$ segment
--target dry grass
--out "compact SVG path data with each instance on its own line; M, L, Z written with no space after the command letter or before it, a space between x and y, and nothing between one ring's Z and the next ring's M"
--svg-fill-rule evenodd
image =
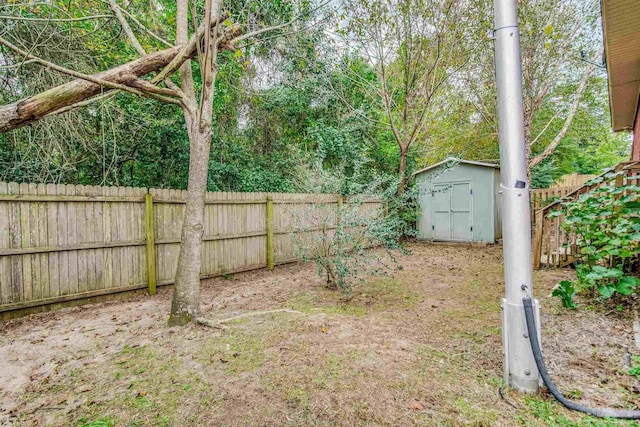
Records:
M509 393L508 398L519 409L515 409L499 396L502 364L499 300L504 291L499 247L477 248L415 245L393 278L372 278L347 303L337 293L324 288L312 265L296 265L213 280L203 284L204 309L209 318L224 318L254 310L292 308L304 314L275 313L231 321L223 331L196 325L173 329L165 326L170 294L165 288L156 298L140 297L130 301L61 310L3 324L0 335L0 402L0 425L101 426L260 426L459 425L595 426L616 425L567 412L545 396L529 397ZM622 345L630 342L631 321L625 313L604 314L587 308L569 314L546 296L554 282L572 275L571 271L542 271L536 275L537 294L543 297L543 344L552 374L561 388L586 404L628 405L638 401L638 382L622 370Z

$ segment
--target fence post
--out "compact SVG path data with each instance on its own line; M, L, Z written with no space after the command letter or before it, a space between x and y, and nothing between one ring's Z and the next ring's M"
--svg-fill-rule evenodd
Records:
M266 203L266 247L267 267L270 271L274 269L274 243L273 220L273 200L272 196L267 196Z
M155 249L154 228L153 203L152 195L148 193L145 196L145 221L146 243L146 255L148 279L148 291L151 296L156 294L157 277L156 268L156 253Z
M533 257L533 269L536 270L540 269L542 250L542 242L544 231L544 211L545 210L541 209L535 212L535 230L534 234Z

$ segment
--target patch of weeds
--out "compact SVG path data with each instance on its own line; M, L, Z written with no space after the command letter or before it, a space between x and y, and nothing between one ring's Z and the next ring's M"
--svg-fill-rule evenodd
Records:
M329 295L321 295L309 292L301 292L295 295L288 301L287 306L295 310L310 314L319 313L340 315L363 316L367 314L366 308L358 305L355 301L342 301L335 305L326 305L321 302L322 299L336 299L335 294L322 290Z
M471 341L478 344L482 344L486 342L486 339L478 333L476 332L471 332L464 331L456 333L453 337L456 338L460 338Z
M578 400L582 398L583 397L583 393L581 390L575 389L576 390L571 390L566 393L566 397L573 400Z
M110 378L115 378L119 381L112 381L115 399L107 400L98 399L95 404L83 406L72 416L76 417L81 416L79 426L91 419L102 420L105 415L111 416L109 426L131 426L135 425L146 426L151 425L156 426L175 425L176 419L185 410L184 405L197 405L198 391L181 389L183 384L197 384L199 375L193 370L186 368L182 359L161 350L160 354L148 347L135 347L127 346L105 365L105 369L111 369ZM91 393L97 396L101 394L100 387ZM189 415L197 418L198 412L193 410ZM189 425L186 419L184 424L180 425Z
M408 288L401 282L394 278L387 278L367 283L362 290L361 298L365 299L365 303L372 304L377 310L387 310L396 308L400 308L404 309L413 308L421 301L421 297L419 293Z
M309 404L309 396L307 391L304 387L297 385L285 389L284 394L284 400L289 404L298 407L307 408Z
M82 424L77 424L81 427L111 427L115 426L115 425L114 421L110 418L100 418L90 422L87 422L86 418L82 418L78 421Z
M525 402L533 416L544 423L547 427L620 427L624 426L631 427L640 427L639 423L619 420L605 419L600 419L589 416L583 416L576 420L571 419L560 412L562 408L560 404L552 401L545 400L538 396L525 397ZM520 420L526 425L532 425L524 420Z
M487 335L496 335L501 336L502 334L502 328L498 326L496 327L485 326L482 330Z
M469 402L469 400L462 397L458 397L455 402L457 408L462 415L466 423L472 425L483 426L496 425L499 418L499 415L491 409L486 409L481 407L477 403Z
M202 353L204 359L200 359L201 363L206 364L222 365L222 368L227 372L237 374L254 371L259 368L264 364L265 357L264 352L265 344L263 340L239 329L238 329L221 336L213 338L207 342Z
M386 278L361 284L353 291L350 300L340 300L334 292L325 289L314 292L302 292L295 295L290 299L287 305L293 309L307 313L318 313L355 316L364 316L373 311L382 311L398 309L409 309L414 307L422 300L419 293L407 288L403 283L394 278ZM333 303L328 303L325 301L333 301Z
M221 277L222 277L226 280L233 281L231 280L235 280L234 279L232 275L227 273L223 273L222 275L221 273Z
M139 346L133 345L135 346L126 345L120 352L121 355L139 355L145 352L146 348L143 344L143 346Z
M313 383L317 388L324 389L328 389L335 391L352 387L352 385L349 380L360 371L353 366L353 361L364 358L364 352L357 350L351 350L347 355L341 356L331 353L313 373Z
M428 345L422 345L417 347L415 351L419 358L423 362L433 362L443 360L448 358L448 354Z

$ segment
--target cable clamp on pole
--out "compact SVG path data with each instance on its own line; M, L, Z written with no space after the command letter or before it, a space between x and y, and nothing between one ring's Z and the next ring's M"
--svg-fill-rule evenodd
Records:
M498 28L492 29L487 32L486 37L491 40L495 40L495 34L500 30L512 28L519 29L519 25L509 25L507 26L503 26Z

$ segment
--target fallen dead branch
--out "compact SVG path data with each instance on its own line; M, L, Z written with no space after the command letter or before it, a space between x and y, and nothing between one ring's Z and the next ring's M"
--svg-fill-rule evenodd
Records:
M288 309L273 309L275 310L270 310L246 313L239 315L231 317L218 320L210 320L202 318L197 318L197 323L206 326L216 329L220 329L223 330L229 328L223 324L232 321L245 318L261 316L269 314L278 313L303 314L305 313L296 310Z

